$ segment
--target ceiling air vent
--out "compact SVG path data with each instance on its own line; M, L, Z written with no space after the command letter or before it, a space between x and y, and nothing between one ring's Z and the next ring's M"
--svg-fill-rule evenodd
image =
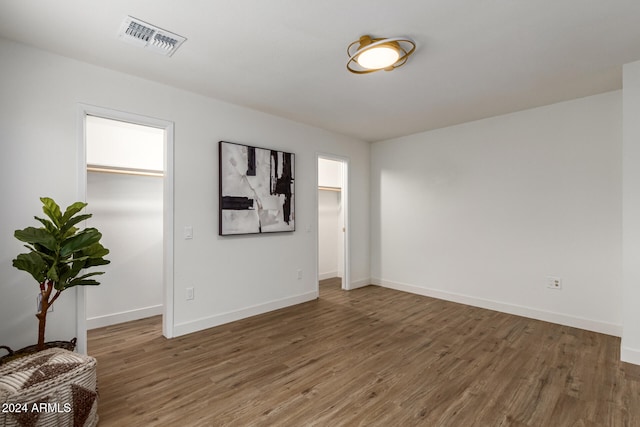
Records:
M118 34L119 38L129 43L166 56L171 56L186 39L186 38L154 26L138 19L129 16L123 21Z

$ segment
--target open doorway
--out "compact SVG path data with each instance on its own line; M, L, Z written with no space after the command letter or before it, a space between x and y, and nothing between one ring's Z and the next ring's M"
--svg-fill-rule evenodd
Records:
M88 203L88 211L94 215L87 222L87 226L94 226L102 231L104 245L109 248L111 264L105 266L100 286L90 289L78 288L78 351L86 352L86 330L154 316L162 316L163 336L172 337L173 285L173 196L172 167L173 125L168 122L82 105L81 167L80 192L82 199Z
M87 178L86 202L92 216L86 224L103 232L103 242L110 250L110 263L104 267L103 286L86 288L86 309L87 329L93 329L162 314L162 297L163 197L163 155L164 129L90 115L86 116Z
M347 159L329 155L318 155L317 163L318 175L318 192L317 196L318 204L318 272L319 292L324 288L337 287L344 290L350 290L348 254L348 199L347 176L348 164Z

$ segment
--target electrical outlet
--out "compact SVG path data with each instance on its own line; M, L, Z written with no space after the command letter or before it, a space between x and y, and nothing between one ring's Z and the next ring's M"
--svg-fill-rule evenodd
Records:
M192 287L188 287L190 288L186 288L186 300L194 300L194 288Z
M303 275L303 273L301 269L298 269L297 272L297 279L300 280L302 279Z
M562 279L559 277L552 276L548 276L547 279L547 288L559 290L562 289Z

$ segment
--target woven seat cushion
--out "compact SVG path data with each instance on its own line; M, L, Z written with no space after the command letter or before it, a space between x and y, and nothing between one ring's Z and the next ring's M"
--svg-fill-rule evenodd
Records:
M58 348L52 348L0 365L0 427L35 427L64 426L85 427L94 426L98 423L97 406L96 360L94 358Z

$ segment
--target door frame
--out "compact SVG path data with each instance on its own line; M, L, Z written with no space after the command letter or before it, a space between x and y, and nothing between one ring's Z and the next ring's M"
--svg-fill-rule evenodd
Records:
M162 332L165 337L170 338L174 337L174 321L173 317L174 309L174 178L174 123L166 120L80 103L78 103L78 200L86 202L87 184L86 133L86 124L85 117L89 115L157 128L164 130L164 166L163 189L163 301ZM86 291L84 287L79 285L76 289L76 321L77 348L80 353L87 353Z
M343 244L343 267L342 290L352 290L351 281L350 254L351 240L349 217L350 208L349 187L349 166L350 158L328 153L317 152L316 155L315 167L316 171L315 176L315 182L316 194L315 201L316 223L315 259L316 263L316 288L319 293L319 212L319 198L317 190L319 186L318 177L318 163L320 159L336 161L342 163L342 186L341 191L344 229Z

